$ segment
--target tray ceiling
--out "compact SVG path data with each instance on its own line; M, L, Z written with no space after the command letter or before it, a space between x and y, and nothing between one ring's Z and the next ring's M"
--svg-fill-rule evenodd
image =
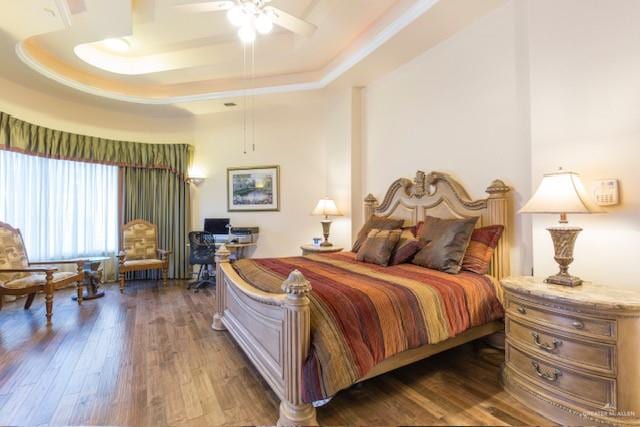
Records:
M415 51L420 51L449 36L448 28L473 19L500 4L503 0L475 0L471 5L465 0L272 0L271 4L314 25L317 29L308 37L277 27L268 35L258 35L254 49L242 44L224 12L185 12L174 6L201 0L26 0L4 4L0 20L0 46L3 63L11 45L15 50L14 61L6 61L0 72L0 76L23 84L47 86L33 76L39 75L81 92L109 99L144 104L179 105L193 102L231 98L247 94L262 94L319 89L363 66L365 59L372 61L374 69L387 67ZM386 43L412 24L419 29L400 46L396 43L393 54L373 61L369 57ZM103 39L116 38L127 41L128 50L123 52L104 46ZM417 20L434 8L432 23ZM78 57L88 53L98 59L91 64ZM451 24L438 21L438 8L441 16L451 16ZM425 38L424 25L433 26L432 34ZM35 72L25 73L25 64ZM255 68L249 66L253 55Z

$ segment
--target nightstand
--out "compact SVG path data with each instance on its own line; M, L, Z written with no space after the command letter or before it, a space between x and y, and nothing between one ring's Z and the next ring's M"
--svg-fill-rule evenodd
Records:
M505 296L506 328L505 362L502 373L502 379L505 389L528 406L554 421L563 424L606 424L637 425L640 421L640 318L640 293L586 282L575 288L544 283L541 279L530 277L510 277L502 281Z
M302 255L314 254L321 253L334 253L343 251L344 249L343 247L334 245L332 246L324 246L309 244L307 245L303 245L300 247L302 251Z

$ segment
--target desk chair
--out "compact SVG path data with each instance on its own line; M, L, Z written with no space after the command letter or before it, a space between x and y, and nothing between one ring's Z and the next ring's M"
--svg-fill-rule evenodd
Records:
M195 231L189 233L190 253L189 261L191 265L201 265L196 279L188 284L188 289L195 287L197 293L199 289L207 287L209 285L215 285L215 276L208 276L208 265L215 265L215 244L213 234L207 232ZM203 270L205 273L203 277Z

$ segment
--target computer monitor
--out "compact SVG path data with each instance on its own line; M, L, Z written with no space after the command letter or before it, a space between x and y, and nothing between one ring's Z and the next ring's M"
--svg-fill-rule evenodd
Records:
M231 223L229 218L206 218L204 222L204 231L214 234L219 235L224 235L228 234L228 230L227 226Z

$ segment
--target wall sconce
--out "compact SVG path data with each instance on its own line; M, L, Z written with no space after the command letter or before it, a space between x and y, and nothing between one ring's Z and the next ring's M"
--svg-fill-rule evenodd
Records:
M188 183L197 186L201 185L204 181L205 179L204 174L200 168L196 166L195 166L191 168L190 167L186 181Z

